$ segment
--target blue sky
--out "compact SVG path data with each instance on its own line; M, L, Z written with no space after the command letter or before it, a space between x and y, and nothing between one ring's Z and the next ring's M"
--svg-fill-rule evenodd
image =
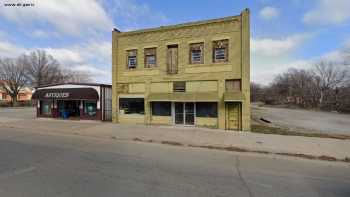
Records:
M286 0L282 1L272 0L201 0L188 1L184 0L171 1L149 0L25 0L2 0L0 7L0 57L12 57L37 49L45 49L65 66L77 70L89 71L98 82L111 83L111 31L114 26L123 31L215 18L240 14L241 10L248 7L251 11L251 80L259 83L268 84L275 75L291 67L302 68L309 68L316 60L323 59L338 60L344 57L343 49L350 46L350 0ZM21 7L6 7L3 3L33 3L35 6Z

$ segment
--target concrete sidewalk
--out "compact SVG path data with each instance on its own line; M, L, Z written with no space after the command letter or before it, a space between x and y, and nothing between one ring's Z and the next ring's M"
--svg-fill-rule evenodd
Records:
M350 140L342 140L326 138L307 137L297 136L289 136L266 134L262 134L247 132L240 132L189 127L158 126L118 124L92 121L74 121L43 119L37 119L33 120L24 120L20 122L10 121L2 124L1 126L16 128L22 128L34 132L49 132L80 135L101 138L123 140L129 140L150 141L158 143L180 144L189 146L208 147L227 148L232 147L255 152L265 152L274 153L311 155L316 157L325 156L335 158L339 160L350 159Z

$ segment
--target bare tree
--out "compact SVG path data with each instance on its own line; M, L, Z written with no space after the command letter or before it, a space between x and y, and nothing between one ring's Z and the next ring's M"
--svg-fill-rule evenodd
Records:
M349 74L347 69L342 65L338 65L333 62L329 61L325 61L323 60L314 65L314 67L312 70L314 81L318 90L320 94L319 99L319 103L321 107L324 103L325 97L331 90L341 86L342 85L348 80Z
M32 52L28 55L24 56L26 57L26 66L25 68L26 72L26 76L28 80L28 83L32 86L37 86L50 84L64 82L64 76L63 76L61 67L57 60L52 57L52 56L47 54L45 51L41 50L37 50L33 52Z
M2 80L0 84L0 88L1 86L11 98L12 100L12 105L16 105L17 100L17 96L20 90L24 87L26 83L25 70L25 56L21 56L15 59L11 59L7 58L7 59L0 60L0 80Z
M37 50L33 52L26 56L26 76L28 79L29 85L34 86L46 85L50 84L68 82L87 82L92 81L89 72L79 71L75 71L71 69L67 69L63 68L56 59L52 56L48 54L43 50Z
M65 82L80 82L84 83L93 81L92 80L91 75L89 72L85 71L78 71L65 69L63 70L62 71L63 77Z

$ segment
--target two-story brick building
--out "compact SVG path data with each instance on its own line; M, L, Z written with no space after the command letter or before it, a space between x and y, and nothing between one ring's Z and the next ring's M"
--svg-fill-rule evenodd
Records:
M116 29L112 32L112 90L113 94L112 105L113 122L176 125L190 125L233 130L250 130L250 39L249 10L247 8L238 16L195 22L127 32L121 32Z

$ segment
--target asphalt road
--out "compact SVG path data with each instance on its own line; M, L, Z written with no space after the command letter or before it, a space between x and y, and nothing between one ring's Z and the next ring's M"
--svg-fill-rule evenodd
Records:
M7 118L16 119L34 119L36 116L36 109L33 107L18 107L10 108L0 107L0 121L1 123L1 119Z
M225 196L256 197L261 196L272 197L277 196L306 197L323 196L327 197L336 196L350 197L350 165L344 163L307 160L288 157L279 157L255 154L245 154L223 151L145 143L101 139L72 135L31 133L12 128L5 129L0 127L0 196L13 197L69 196L76 197L101 196L105 197L126 196Z

